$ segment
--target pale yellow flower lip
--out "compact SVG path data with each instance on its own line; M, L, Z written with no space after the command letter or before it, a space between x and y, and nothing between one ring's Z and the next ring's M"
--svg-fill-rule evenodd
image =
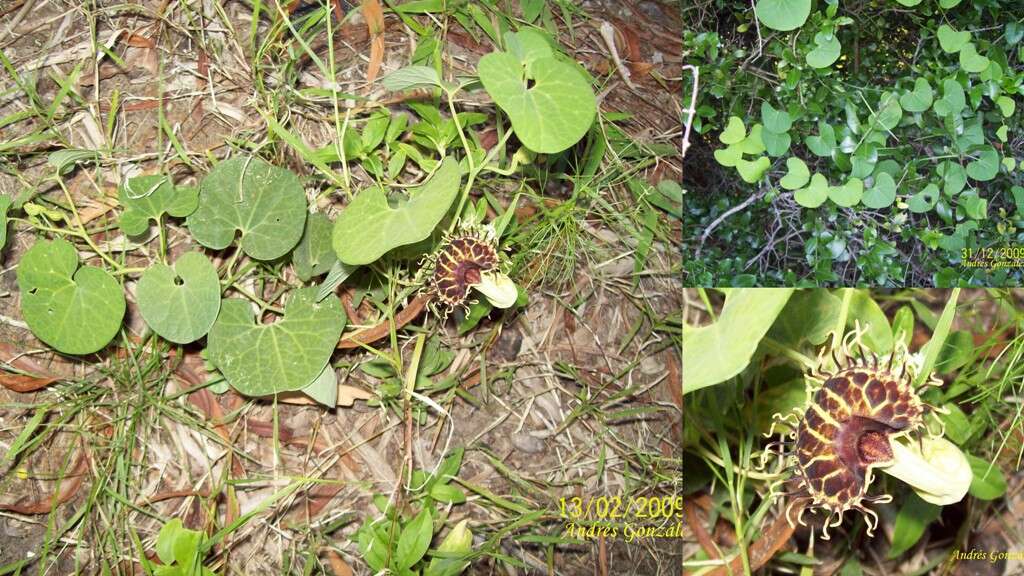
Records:
M515 283L506 275L500 272L483 272L481 275L481 281L471 286L482 293L492 305L498 308L508 308L514 305L518 297L518 292Z
M942 437L926 437L918 441L910 441L907 445L897 439L891 442L894 457L892 464L876 468L903 481L911 486L923 500L938 505L949 505L960 501L968 492L973 476L970 465L965 455L956 445Z

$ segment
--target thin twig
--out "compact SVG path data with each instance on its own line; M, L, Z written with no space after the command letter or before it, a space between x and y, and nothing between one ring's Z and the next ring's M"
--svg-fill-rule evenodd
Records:
M742 204L737 205L725 212L713 221L705 230L701 236L694 258L699 260L704 243L713 230L719 226L726 218L744 209L764 196L765 192L761 191L756 194L749 197Z
M690 145L689 140L691 130L692 122L696 112L696 102L699 84L699 68L692 65L684 65L682 69L691 71L693 76L693 85L691 91L690 107L682 112L688 113L682 145L682 158L685 159L686 153Z

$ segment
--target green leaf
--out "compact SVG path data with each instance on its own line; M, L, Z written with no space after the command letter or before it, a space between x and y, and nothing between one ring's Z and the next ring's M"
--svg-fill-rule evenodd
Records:
M972 496L981 500L993 500L1002 496L1006 492L1007 486L1005 478L999 466L970 454L966 454L974 476L969 491Z
M954 402L948 402L941 407L945 413L939 413L941 419L945 427L945 435L948 439L957 444L963 444L970 437L971 425L967 416Z
M865 345L877 354L882 355L889 353L893 348L894 341L893 334L886 315L866 290L856 290L851 297L847 320L847 327L852 328L858 321L862 329L866 329L863 339Z
M307 216L304 233L292 256L292 260L295 267L296 275L304 282L329 271L336 261L337 257L332 246L332 223L324 213L314 213Z
M967 174L963 166L958 163L948 160L939 165L937 171L939 175L943 177L943 190L946 196L952 197L960 193L963 189L967 182Z
M186 217L196 210L198 203L198 191L193 187L176 188L168 176L158 174L135 177L125 181L119 189L119 201L125 209L119 220L119 226L126 234L134 236L145 233L150 219L156 221L164 214L179 217Z
M961 0L939 0L939 4L941 8L946 9L950 9L960 4Z
M933 209L938 201L939 195L939 188L934 184L928 184L925 188L912 196L909 200L908 204L910 212L919 213L924 213Z
M453 157L447 156L425 184L410 191L410 198L392 209L383 190L373 187L362 190L341 213L334 224L333 237L333 247L340 261L349 265L359 265L374 262L391 249L421 241L427 238L448 211L459 191L461 175L458 163Z
M810 186L794 191L794 200L799 204L807 208L817 208L827 200L829 188L827 179L819 173L815 173L810 182Z
M381 78L381 85L386 89L392 91L397 91L427 87L438 87L442 86L441 80L436 70L427 66L410 65L399 69Z
M173 518L164 525L158 534L155 546L156 553L161 562L167 565L175 563L175 553L174 555L175 544L183 532L187 532L179 518Z
M39 339L61 352L69 354L88 354L99 350L112 340L120 328L126 306L121 286L110 274L99 268L88 266L79 267L78 255L72 243L62 239L51 241L40 239L23 255L17 270L17 279L21 295L21 308L23 316L30 329Z
M829 198L836 204L843 207L853 207L861 201L863 194L863 181L857 178L850 178L842 187L830 187L828 191Z
M919 4L920 4L921 0L897 0L898 2L904 6L911 7L913 7Z
M596 98L588 80L577 67L556 57L540 31L525 29L507 37L527 46L545 46L546 53L531 52L524 60L511 53L497 51L483 56L478 63L478 74L482 84L498 106L507 113L518 138L528 148L539 153L553 153L565 150L580 140L588 132L596 113Z
M921 386L930 375L936 363L939 354L951 327L956 310L956 305L959 297L960 289L955 287L947 298L945 306L933 331L932 338L922 347L921 351L924 355L924 361L914 381L914 386Z
M763 140L763 127L759 122L752 127L749 135L743 140L736 145L744 154L753 155L763 154L766 150Z
M47 163L56 168L59 175L64 175L70 172L76 163L87 161L93 161L99 158L99 154L96 150L80 149L62 149L49 153Z
M832 65L839 57L841 53L841 44L837 37L833 33L819 32L815 35L814 41L816 45L815 49L810 52L806 55L806 60L809 65L814 68L825 68Z
M331 409L335 408L337 404L338 388L337 374L329 361L318 376L311 382L301 389L300 391L319 403Z
M943 373L950 373L960 368L970 362L973 356L974 350L974 343L972 334L966 331L959 330L951 333L945 342L940 352L936 365L936 371Z
M892 545L887 555L888 560L899 557L919 541L927 526L938 518L942 507L924 501L915 493L911 492L907 496L897 515L894 528Z
M1015 110L1015 102L1012 98L1002 95L997 98L996 103L1000 109L1003 116L1005 117L1009 117L1013 115Z
M236 298L224 299L221 305L221 311L208 336L208 351L210 360L234 388L245 395L259 396L303 388L319 375L331 357L345 324L345 316L337 299L331 298L316 303L317 288L311 287L293 291L281 318L272 324L256 324L250 301Z
M765 147L766 152L771 156L776 157L782 156L788 152L791 144L791 136L787 133L783 133L779 134L766 129L761 132L761 138Z
M716 322L707 326L693 327L684 324L683 336L687 344L683 349L683 394L720 383L740 373L749 363L759 343L771 326L794 290L787 288L739 288L726 291L726 300Z
M737 170L744 181L751 184L758 182L770 166L770 160L766 157L762 156L755 161L749 161L742 159L738 159L736 167Z
M796 190L806 185L810 177L808 169L802 158L792 157L786 160L788 171L787 175L780 180L780 185L787 190Z
M959 206L962 208L967 217L977 220L987 219L987 200L980 197L976 191L970 190L960 195L958 199Z
M841 300L827 290L801 290L794 293L773 325L769 335L777 341L796 348L805 341L817 346L823 344L831 330L835 327L841 308ZM802 403L807 399L805 394L800 402Z
M864 196L862 201L865 206L872 209L881 209L892 205L895 200L896 194L896 184L893 178L887 173L882 172L875 179L874 185L864 193Z
M200 252L189 252L178 258L173 267L160 263L153 264L141 277L136 288L136 298L140 312L147 324L160 336L174 343L183 344L195 341L208 333L216 318L220 308L221 290L218 274L211 262Z
M395 552L394 562L400 572L415 565L425 555L433 536L432 518L428 510L425 506L402 530Z
M723 149L714 150L714 157L719 164L729 167L735 167L737 162L742 158L743 153L741 147L735 144Z
M12 202L11 197L4 195L0 195L0 250L2 250L6 244L7 228L7 215Z
M1004 143L1008 142L1008 128L1006 125L1002 125L997 130L996 134L1000 141ZM2 243L0 243L0 247L2 247Z
M779 134L785 133L789 131L792 125L792 119L786 111L781 111L777 110L766 101L762 103L761 111L762 117L762 122L766 130Z
M298 244L303 231L306 214L306 198L303 188L295 174L288 170L276 167L258 158L236 156L215 166L201 183L198 209L188 217L187 224L194 238L203 246L219 250L231 245L237 231L241 232L240 248L249 256L258 260L272 260L284 255Z
M886 93L881 97L878 108L871 116L869 125L873 128L880 128L884 130L891 130L897 126L902 118L902 110L899 104L899 100L895 93Z
M819 157L830 157L837 146L834 129L828 124L823 121L819 121L819 136L810 136L805 139L805 143L810 150Z
M925 78L916 78L914 90L903 95L900 99L900 103L903 109L909 112L915 113L925 111L931 107L933 102L934 92L931 86Z
M974 73L978 73L987 69L989 65L989 59L977 53L976 48L973 42L969 42L961 48L959 58L960 64L962 69L968 72Z
M758 0L755 9L756 16L763 24L769 28L780 31L789 31L798 28L804 24L809 16L812 2L808 0Z
M963 46L970 40L971 34L967 31L957 31L944 23L937 29L937 36L943 51L950 54L960 51Z
M943 81L943 86L944 94L942 99L934 101L933 108L938 116L958 115L965 106L966 102L965 95L962 86L954 79L948 78Z
M969 177L977 181L989 181L993 179L998 172L1000 161L999 153L991 146L987 146L978 152L978 158L968 164L966 168L966 172Z
M746 138L746 129L742 120L735 116L729 117L726 129L719 135L719 140L726 145L738 144Z

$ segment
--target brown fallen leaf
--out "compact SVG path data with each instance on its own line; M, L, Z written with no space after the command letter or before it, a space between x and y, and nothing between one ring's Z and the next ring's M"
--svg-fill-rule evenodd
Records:
M29 375L13 374L5 372L0 373L0 384L6 388L15 392L22 393L27 393L39 390L59 380L57 377L38 377Z
M0 510L28 515L47 514L57 507L71 500L80 488L88 470L88 459L85 452L80 451L71 472L66 475L60 483L59 491L50 496L25 504L0 504Z
M367 75L367 84L372 85L378 74L383 60L385 43L384 35L385 25L383 10L378 0L362 0L361 5L363 17L366 21L371 41L371 52Z

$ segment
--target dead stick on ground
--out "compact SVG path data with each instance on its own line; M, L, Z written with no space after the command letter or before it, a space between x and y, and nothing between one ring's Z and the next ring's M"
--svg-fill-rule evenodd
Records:
M344 335L338 343L337 348L344 349L358 348L362 345L368 344L380 339L389 334L391 329L390 321L384 321L369 329ZM425 294L420 294L415 298L401 311L394 318L394 329L398 330L411 321L423 310L430 297Z

